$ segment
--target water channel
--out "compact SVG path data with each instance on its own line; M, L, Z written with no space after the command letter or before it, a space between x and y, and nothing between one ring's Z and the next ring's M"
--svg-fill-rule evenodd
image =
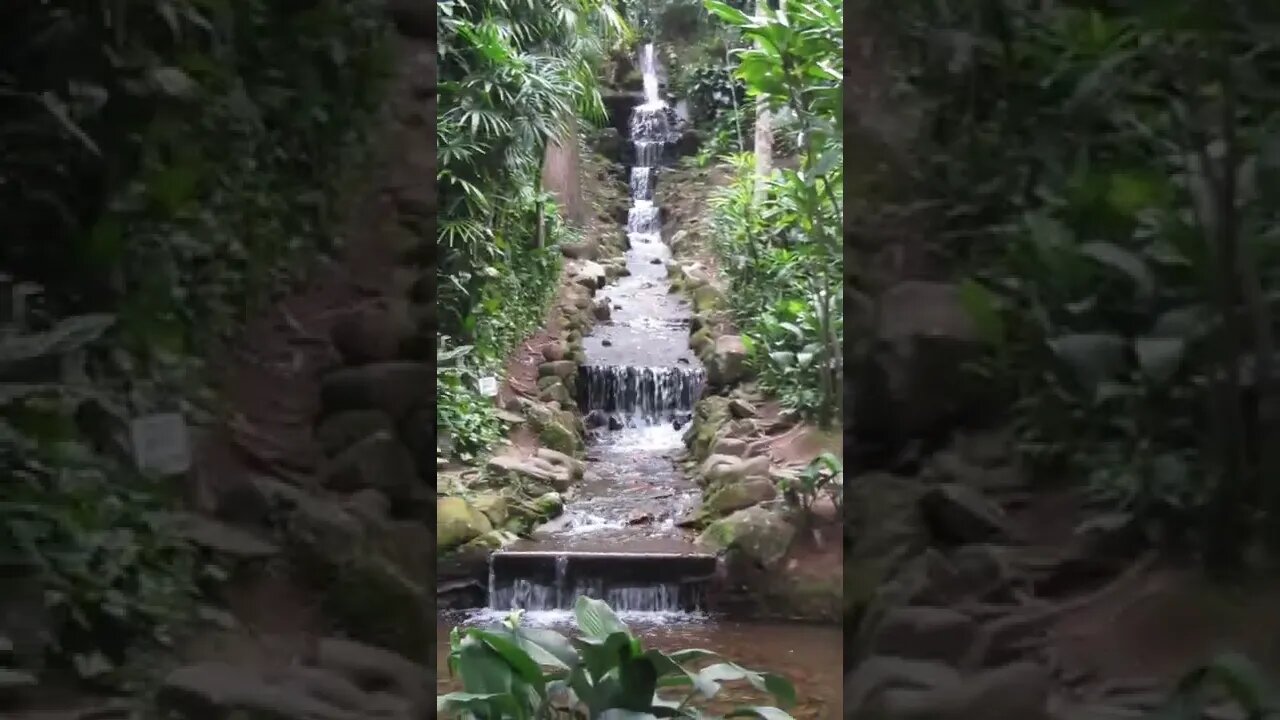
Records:
M791 711L796 718L838 718L841 677L841 636L839 627L735 621L707 613L704 591L716 568L716 559L698 550L691 535L677 521L697 504L698 489L675 464L684 447L681 436L703 387L704 371L688 346L690 311L687 303L669 291L665 265L671 254L661 235L661 213L653 198L670 138L668 105L661 98L653 45L645 45L641 58L646 101L634 109L630 125L637 163L631 170L632 207L627 221L629 273L601 291L613 307L612 319L596 326L584 342L587 359L578 376L578 395L589 428L586 481L576 487L563 516L528 539L491 556L487 607L441 618L439 660L441 692L456 688L445 674L449 629L456 624L493 624L515 609L525 610L524 623L573 632L571 608L581 594L606 600L649 645L667 650L695 647L712 650L746 666L786 674L796 685L802 704ZM726 695L725 701L752 702L767 700L747 688L743 695Z

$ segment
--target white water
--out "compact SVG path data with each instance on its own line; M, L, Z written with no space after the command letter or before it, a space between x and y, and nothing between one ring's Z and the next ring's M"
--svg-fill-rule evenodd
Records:
M660 99L654 46L651 42L643 47L640 59L646 101L645 106L656 107L666 104Z

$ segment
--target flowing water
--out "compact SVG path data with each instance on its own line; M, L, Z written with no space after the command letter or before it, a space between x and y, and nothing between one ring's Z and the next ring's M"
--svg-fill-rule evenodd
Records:
M841 638L839 627L731 622L705 613L705 589L717 570L715 558L698 550L678 521L696 507L699 491L675 463L684 448L682 437L704 385L704 371L688 346L690 311L687 303L669 290L665 266L671 255L661 236L662 213L653 200L670 134L669 109L660 96L653 45L646 45L640 57L646 101L634 109L630 125L637 161L631 172L632 207L628 215L626 264L630 272L600 292L612 305L611 319L597 325L583 343L587 359L578 373L578 396L588 430L587 477L574 488L563 516L535 532L534 537L491 556L487 607L447 618L440 624L442 688L454 688L445 671L448 631L453 623L492 624L516 609L525 610L524 623L572 631L571 609L579 596L603 598L652 646L668 650L692 647L711 649L747 666L779 672L792 678L804 703L795 715L800 718L839 718ZM732 700L757 702L766 699L743 695Z

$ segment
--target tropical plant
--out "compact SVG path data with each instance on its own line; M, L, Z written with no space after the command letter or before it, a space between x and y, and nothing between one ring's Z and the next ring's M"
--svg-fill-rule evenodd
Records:
M763 197L745 159L738 160L739 180L717 201L720 256L731 277L739 318L766 318L744 331L753 340L764 383L796 392L805 387L809 375L817 382L818 398L796 397L798 407L812 414L824 425L839 416L842 403L843 173L841 84L843 77L843 10L839 2L787 3L750 15L722 1L707 0L706 7L754 45L735 51L737 70L749 93L780 119L778 130L787 129L800 156L800 168L781 168L768 177ZM811 319L811 327L803 328L795 320ZM796 338L785 340L779 328ZM789 291L777 294L779 285Z
M1199 720L1211 706L1224 699L1246 714L1249 720L1273 720L1280 715L1280 696L1274 684L1263 674L1258 666L1246 657L1232 653L1225 653L1186 674L1178 684L1171 696L1163 705L1147 716L1147 720Z
M462 680L463 691L437 696L437 713L461 720L542 720L554 718L581 718L585 720L616 720L664 717L679 718L711 718L692 704L697 698L712 699L726 682L746 682L787 706L795 702L793 685L778 675L748 670L704 650L686 650L669 653L647 649L604 602L580 596L573 612L582 635L571 641L555 631L523 627L518 612L494 629L454 628L450 635L449 672ZM725 718L763 718L767 720L786 720L792 716L775 707L743 707L730 712ZM702 669L692 669L695 663L703 663ZM673 691L678 697L662 697Z

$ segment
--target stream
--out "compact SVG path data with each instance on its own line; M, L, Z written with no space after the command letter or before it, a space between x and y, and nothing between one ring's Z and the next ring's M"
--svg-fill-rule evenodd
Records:
M613 307L610 319L597 325L583 341L587 358L578 375L578 395L588 429L585 480L576 487L562 517L535 532L533 537L490 556L488 607L443 616L438 624L440 692L457 689L447 672L448 638L452 625L494 625L515 609L526 611L522 623L573 634L572 606L580 595L604 599L648 645L665 650L704 647L750 668L781 673L795 682L801 705L790 710L796 718L840 718L842 638L840 627L730 620L707 613L704 591L717 569L717 558L700 551L678 521L698 505L698 488L675 463L684 450L682 437L704 385L704 370L688 346L690 311L687 301L670 292L665 269L671 253L661 236L661 210L654 203L654 191L671 136L668 105L661 98L653 45L645 45L641 57L646 101L634 109L630 126L636 161L630 181L632 204L627 223L627 274L599 292ZM758 704L769 700L749 689L726 688L723 701ZM710 710L724 712L731 707L717 703Z

